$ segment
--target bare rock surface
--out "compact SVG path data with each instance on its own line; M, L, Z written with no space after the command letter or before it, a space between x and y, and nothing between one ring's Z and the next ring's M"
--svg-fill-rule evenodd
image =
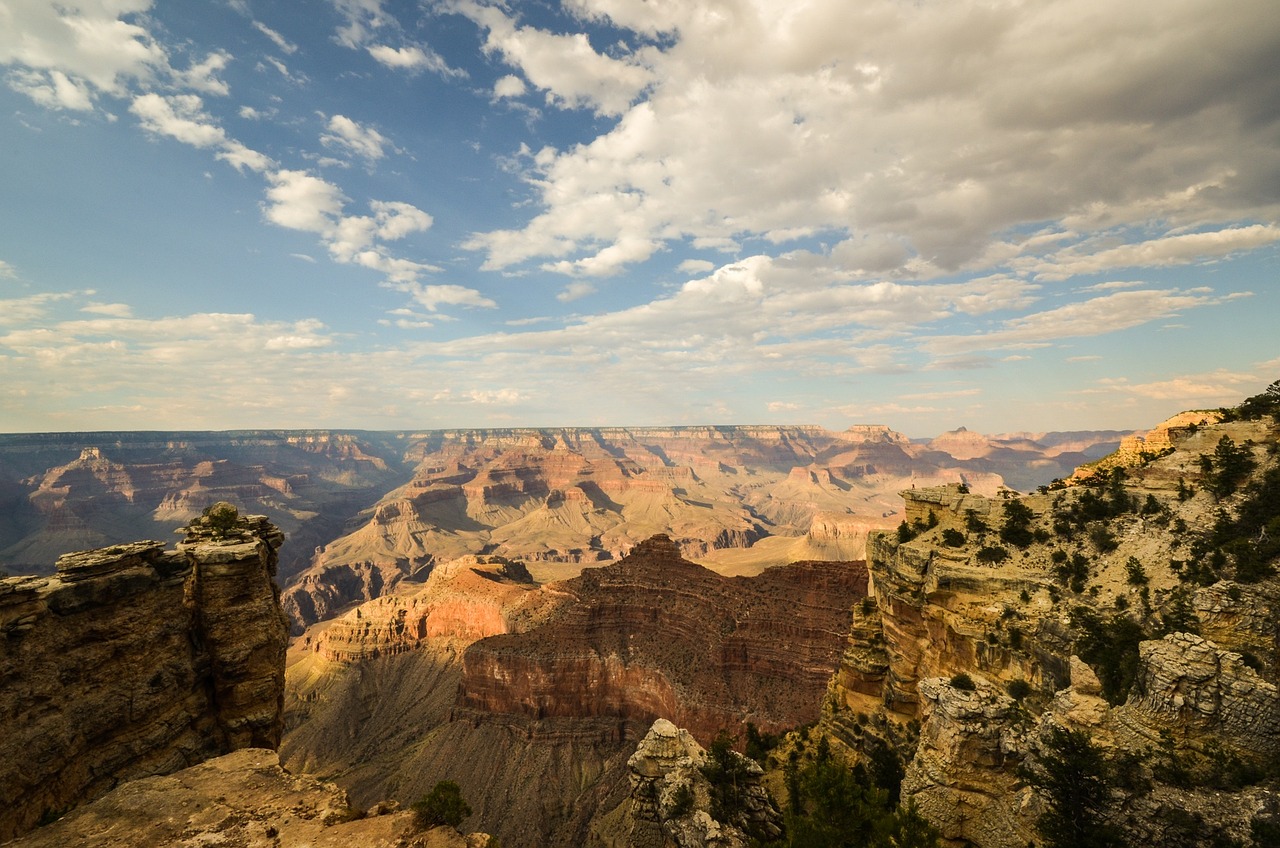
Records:
M711 785L703 770L709 756L690 733L664 719L657 719L627 761L631 794L618 808L600 817L593 827L593 840L605 848L744 848L751 843L750 833L773 839L781 834L781 815L762 784L762 770L757 763L733 751L728 754L742 765L744 780L742 787L743 810L736 822L717 821L711 814Z
M449 827L423 833L416 832L411 811L394 812L395 805L383 805L384 813L372 816L351 808L346 793L333 784L294 775L281 768L275 751L250 747L168 775L143 778L126 783L95 802L78 809L59 820L9 844L12 848L64 848L69 844L86 848L210 848L353 848L481 848L489 842L485 836L464 837Z
M247 516L216 530L201 520L194 521L178 550L167 553L160 542L141 542L64 556L55 577L0 579L0 714L6 718L6 732L0 739L0 783L7 801L0 809L0 838L12 837L82 801L97 797L127 779L170 772L237 748L278 746L283 729L282 705L287 627L272 578L282 534L262 516Z

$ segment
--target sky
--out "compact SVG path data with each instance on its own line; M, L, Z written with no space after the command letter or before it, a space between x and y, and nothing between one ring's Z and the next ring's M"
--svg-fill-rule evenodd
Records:
M426 429L477 427L806 423L837 429L874 422L920 437L963 426L988 433L1148 427L1179 410L1234 404L1280 377L1280 73L1280 20L1272 0L948 0L570 0L551 2L352 0L0 0L0 431L293 428Z

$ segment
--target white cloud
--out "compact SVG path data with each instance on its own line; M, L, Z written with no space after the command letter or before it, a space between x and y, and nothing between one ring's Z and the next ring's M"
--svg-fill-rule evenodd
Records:
M1139 1L1121 6L1090 0L1043 4L910 4L882 1L811 0L780 13L770 5L731 0L715 5L608 0L573 0L570 12L639 33L640 49L596 49L579 33L548 32L522 25L502 8L461 1L458 8L486 29L486 49L516 69L555 106L590 109L620 118L583 142L547 152L525 166L536 212L519 227L478 234L468 242L495 269L532 261L574 275L612 246L650 242L733 246L750 237L778 241L809 232L839 245L830 254L853 274L921 279L964 270L988 271L1021 258L1016 270L1055 272L1047 250L1086 263L1098 235L1147 232L1148 252L1107 253L1091 261L1109 267L1164 265L1223 255L1268 243L1280 206L1269 187L1280 177L1280 157L1263 116L1274 113L1272 61L1280 27L1266 0L1245 0L1228 8L1208 0ZM1233 62L1192 61L1186 57L1229 55ZM1218 242L1187 229L1227 231Z
M36 98L47 95L64 108L79 108L91 91L120 95L127 79L148 79L169 70L167 54L144 27L121 19L126 15L144 13L152 6L151 0L71 0L62 4L37 0L9 0L0 6L0 64L19 66L44 77L45 85L34 85L34 76L24 76L20 90Z
M135 97L129 110L138 117L144 130L156 135L165 136L198 148L216 150L215 157L226 162L242 172L245 168L261 174L274 166L274 162L264 154L249 148L226 134L203 109L203 103L198 96L190 94L162 96L152 92Z
M270 40L283 52L290 55L296 52L298 48L297 45L291 42L278 32L259 21L255 20L252 23L254 28L264 35Z
M18 298L0 299L0 326L14 326L44 319L49 313L50 304L69 299L73 296L68 293L39 293Z
M560 292L556 296L560 302L568 303L594 293L597 291L596 287L591 283L584 281L574 281L568 285Z
M494 84L493 95L495 99L514 98L522 97L526 93L527 88L524 82L520 77L513 75L505 75Z
M226 133L211 121L208 115L204 113L201 99L195 95L176 95L166 96L150 93L136 97L130 107L130 111L139 118L144 129L154 134L168 136L186 144L201 148L220 146L227 141Z
M773 401L767 404L767 409L771 412L795 411L801 408L799 404L792 402Z
M446 76L457 77L466 77L465 72L450 67L440 55L423 45L412 44L402 47L396 48L383 44L373 44L365 47L369 55L381 64L389 68L414 72L426 70Z
M497 304L492 300L474 289L452 284L442 285L415 285L408 289L413 299L430 312L435 313L441 305L452 305L482 308L496 308Z
M16 278L17 274L16 269L9 263L3 260L0 260L0 278Z
M89 87L86 83L74 81L60 70L41 71L15 70L8 75L7 82L11 89L29 97L38 104L47 108L80 111L91 111L94 107L93 98Z
M371 163L385 157L384 147L390 143L381 133L370 127L363 126L346 116L335 114L327 121L328 133L321 135L321 142L327 146L364 158Z
M1101 379L1097 391L1135 396L1152 400L1177 402L1187 408L1199 406L1233 405L1260 383L1258 375L1218 369L1212 372L1177 376L1169 379L1139 383L1134 383L1122 378Z
M202 61L183 71L177 73L177 79L182 86L207 93L225 96L229 93L229 86L216 75L231 62L232 57L229 53L219 50L211 53Z
M655 80L652 70L645 65L642 58L618 59L595 51L584 33L559 34L530 27L520 27L497 7L463 1L455 7L487 30L485 52L499 54L509 64L520 69L528 82L545 92L548 104L571 108L590 108L600 114L619 115Z
M268 220L286 228L324 234L334 230L347 199L337 187L319 178L298 170L280 170L270 175L271 186L266 193L267 203L263 211Z
M1036 347L1065 338L1090 337L1128 329L1176 315L1188 309L1221 303L1224 299L1203 292L1174 290L1141 290L1117 292L1007 320L999 330L965 335L940 335L925 340L924 347L934 353L947 356L977 351L1005 348Z
M687 274L696 274L705 273L714 269L715 264L707 260L689 259L681 262L678 267L678 270Z
M133 312L132 307L127 304L121 303L91 303L83 307L80 311L89 313L121 318L127 318L132 317Z
M1091 252L1087 244L1068 248L1040 261L1032 260L1020 264L1039 279L1061 280L1080 275L1103 272L1111 269L1132 267L1155 268L1181 265L1224 256L1265 246L1280 241L1280 226L1255 224L1212 231L1177 234L1140 242L1119 245ZM1098 286L1118 287L1133 284L1109 283Z

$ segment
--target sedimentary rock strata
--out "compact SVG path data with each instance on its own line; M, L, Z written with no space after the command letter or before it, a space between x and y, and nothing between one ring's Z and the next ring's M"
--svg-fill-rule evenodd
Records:
M865 571L860 563L809 562L774 568L753 578L726 578L682 558L671 538L658 536L643 543L618 565L588 571L556 587L573 598L548 621L525 632L488 638L472 645L465 653L459 706L489 713L515 713L537 718L611 716L645 722L666 716L708 741L718 729L748 720L772 730L815 719L827 681L836 665L849 608L865 592Z
M1177 416L1078 477L1093 486L1069 485L1028 496L988 498L951 485L904 491L904 522L899 532L872 534L868 542L869 596L854 607L849 639L827 695L820 732L855 751L886 742L900 746L908 761L902 793L955 844L1013 848L1036 838L1035 823L1046 802L1029 787L1020 766L1039 761L1054 727L1085 731L1108 756L1127 755L1140 789L1117 789L1108 824L1133 843L1179 839L1169 812L1202 838L1248 841L1251 817L1280 803L1266 784L1251 786L1276 761L1280 699L1277 692L1278 561L1233 580L1233 564L1266 541L1270 524L1232 536L1229 522L1245 508L1245 489L1275 472L1278 429L1271 421L1216 421L1220 415ZM1207 492L1212 455L1223 438L1241 446L1254 465L1234 495L1218 498ZM1273 504L1249 507L1251 515L1273 515Z
M0 839L10 837L86 799L98 796L127 779L170 772L239 747L276 747L283 729L282 700L287 627L273 580L281 534L262 516L249 516L219 530L197 520L175 552L158 542L142 542L63 556L54 577L0 579L0 711L7 729L0 742L0 785L6 789L6 803L0 810Z

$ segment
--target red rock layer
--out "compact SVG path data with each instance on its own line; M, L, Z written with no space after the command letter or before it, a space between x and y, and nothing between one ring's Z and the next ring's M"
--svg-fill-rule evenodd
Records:
M827 683L839 660L852 604L866 595L866 570L862 563L805 562L768 570L755 578L726 578L681 558L674 543L663 535L644 542L616 566L584 570L581 576L555 586L575 598L542 624L527 631L483 639L466 650L458 706L489 714L517 714L530 717L615 717L647 722L663 716L707 740L720 729L751 721L771 731L816 719Z

